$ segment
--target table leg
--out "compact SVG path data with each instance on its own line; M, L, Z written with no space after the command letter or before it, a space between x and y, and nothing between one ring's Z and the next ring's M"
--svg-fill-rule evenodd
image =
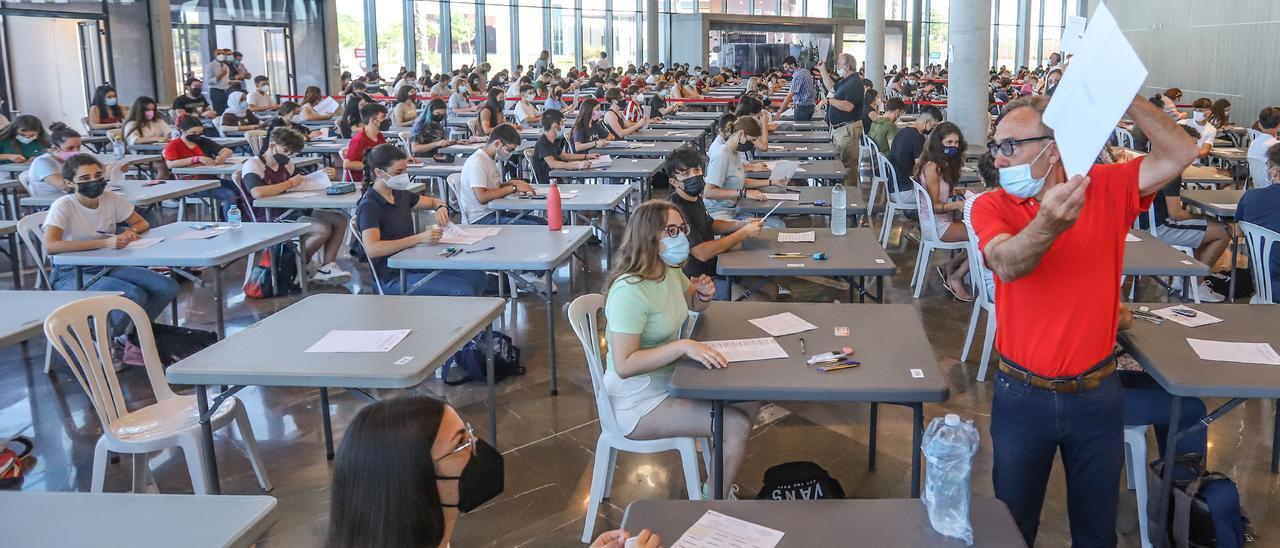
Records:
M216 455L213 448L213 441L212 428L210 422L209 403L205 385L196 385L195 390L201 426L203 450L205 455L205 463L206 483L210 494L216 495L221 494L220 483L217 468Z
M494 367L493 340L493 331L492 322L485 328L484 351L486 359L486 391L490 439L490 445L496 448L497 444L496 434L497 430L496 419L496 384Z
M712 500L718 500L722 499L724 479L723 436L723 420L725 402L721 400L712 400L712 437L713 465Z
M1271 465L1271 472L1274 474L1280 471L1280 399L1273 400L1273 405L1275 408L1275 420L1273 428L1273 441Z
M305 267L304 246L301 237L295 239L296 249L295 257L296 261L296 269L300 290L300 297L305 298L308 294L308 281L305 272Z
M921 460L921 451L920 447L922 442L923 428L923 403L913 403L911 406L913 411L912 428L913 430L911 452L912 452L911 465L911 498L919 498L920 494Z
M75 271L76 289L79 291L85 290L84 289L83 269L79 266L74 266Z
M1158 525L1152 533L1154 537L1152 541L1155 547L1162 548L1168 544L1166 532L1168 525L1169 502L1171 495L1174 466L1167 457L1164 461L1160 484L1156 492L1158 497L1157 504L1156 521ZM1171 407L1168 425L1179 425L1181 408L1181 396L1174 395L1171 400ZM1169 428L1167 435L1166 456L1173 456L1176 452L1177 428Z
M326 388L320 388L320 402L322 410L323 435L326 453L326 457L329 461L334 459L334 452L328 389Z
M224 307L225 305L225 299L222 272L222 265L216 265L213 270L214 280L214 285L215 307L218 339L221 340L225 338Z
M399 279L400 291L401 295L406 294L407 288L407 283L406 270L402 268L399 272Z
M877 303L884 304L884 299L883 295L884 289L884 276L877 276L876 281L877 286L876 295L876 299L875 299Z
M9 234L9 251L14 288L17 289L22 289L22 282L19 261L20 258L17 243L17 233Z
M865 303L865 276L858 276L856 285L858 294L858 303ZM849 302L853 302L855 288L854 287L853 280L850 280L849 291Z
M874 402L870 403L869 426L868 459L868 469L874 471L876 467L878 414L878 403Z
M1228 224L1231 238L1231 278L1229 282L1229 286L1228 303L1234 302L1235 295L1237 268L1237 258L1239 245L1238 238L1234 224Z
M546 289L547 321L550 367L551 396L558 395L557 382L557 371L555 337L555 297L552 289L553 283L553 275L554 269L545 271Z

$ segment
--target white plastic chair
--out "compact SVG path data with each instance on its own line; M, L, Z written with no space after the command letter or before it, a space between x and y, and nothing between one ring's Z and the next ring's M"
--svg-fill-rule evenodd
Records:
M867 203L867 216L868 225L870 225L870 219L874 211L874 207L877 201L879 187L884 184L886 196L888 192L887 179L886 174L878 159L881 155L877 145L864 134L865 146L869 151L869 168L871 179L869 197Z
M460 194L461 190L461 177L460 173L451 173L446 178L446 182L449 192L448 206L459 211L462 224L470 224L471 220L468 218L467 213L461 206Z
M986 267L984 259L978 245L978 240L971 224L971 211L973 200L967 200L963 212L963 220L968 237L968 248L971 280L976 288L972 312L960 361L966 363L976 331L980 312L985 311L987 315L982 355L977 376L978 382L984 382L992 351L997 324L994 296L986 282L993 279L993 273Z
M1251 273L1254 284L1255 292L1249 304L1273 304L1273 289L1271 285L1271 257L1273 245L1280 241L1280 233L1249 222L1239 221L1237 223L1245 234Z
M257 129L259 130L251 130L244 132L244 137L246 140L250 149L255 156L261 155L266 145L267 130Z
M1121 127L1115 127L1113 134L1115 138L1118 146L1130 149L1135 149L1134 144L1135 140L1131 132Z
M364 244L358 225L358 218L352 217L347 225L353 239L361 246L361 249L367 249ZM382 285L378 277L376 270L372 265L372 261L370 261L370 270L372 273L372 277L375 288L378 295L384 294Z
M43 239L44 235L43 224L49 212L45 210L27 215L19 220L17 229L18 237L24 248L30 256L36 272L36 282L33 289L39 289L43 286L46 289L52 290L50 266L44 251L45 247ZM53 350L51 341L46 344L45 355L44 371L47 375L52 369Z
M89 298L64 305L53 312L45 321L44 330L87 394L103 425L104 432L96 444L91 484L91 492L103 492L108 452L134 454L134 492L145 489L150 473L146 462L151 453L175 447L182 448L195 494L209 494L206 478L206 466L196 397L176 395L167 383L157 351L149 318L139 305L121 296L109 295ZM157 402L131 411L124 398L111 357L109 313L122 310L133 321L143 355L145 368ZM272 489L261 459L247 413L234 396L219 406L211 421L212 429L222 429L234 421L260 485L266 492Z
M591 377L601 431L596 447L594 464L583 535L583 543L591 542L600 502L609 496L618 451L648 454L675 450L680 453L689 500L699 500L701 496L696 439L686 437L651 440L631 440L620 432L610 401L603 384L604 366L602 358L597 317L604 304L604 295L593 293L580 296L571 303L568 309L569 322L583 347ZM711 447L704 439L704 448Z
M964 249L968 246L968 242L943 242L936 230L935 215L933 210L931 197L921 184L912 177L912 181L917 201L916 207L919 217L919 225L921 237L912 284L915 288L913 298L919 298L927 274L928 268L933 252L937 250L957 250Z
M1151 544L1148 529L1147 506L1148 500L1147 467L1147 425L1137 425L1124 427L1124 442L1126 449L1126 472L1128 488L1136 491L1137 506L1142 548L1151 548Z
M887 247L892 230L894 217L898 211L906 211L912 209L915 205L896 201L890 185L896 185L897 176L896 170L890 161L881 153L877 159L880 165L880 171L884 174L886 202L882 222L881 247Z
M405 149L405 151L409 158L413 158L414 154L412 148L412 141L411 136L409 131L400 131L398 134L400 140Z

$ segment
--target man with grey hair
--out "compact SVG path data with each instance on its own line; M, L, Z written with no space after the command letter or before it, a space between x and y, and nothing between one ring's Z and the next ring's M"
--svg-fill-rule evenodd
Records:
M1007 504L1028 546L1034 546L1045 490L1059 448L1065 472L1072 546L1115 546L1118 485L1123 464L1124 404L1113 351L1120 316L1119 289L1126 234L1134 219L1149 207L1157 191L1196 159L1196 143L1157 107L1139 96L1131 102L1127 114L1150 139L1151 153L1125 163L1092 166L1087 175L1067 178L1053 131L1042 120L1049 98L1033 95L1008 104L988 147L1000 172L1000 189L982 194L972 206L971 220L987 264L996 276L999 370L995 381L990 430L993 449L993 479L995 495Z
M826 122L831 126L833 142L839 152L841 161L846 169L845 184L855 186L860 183L859 164L859 156L860 142L863 129L861 120L864 94L862 80L855 71L857 64L853 54L843 53L836 59L835 70L838 80L834 80L823 62L819 64L821 76L829 92L823 101L826 105Z

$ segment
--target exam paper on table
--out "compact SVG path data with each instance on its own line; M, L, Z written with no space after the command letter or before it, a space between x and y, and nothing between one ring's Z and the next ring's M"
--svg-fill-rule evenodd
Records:
M799 168L799 162L792 160L782 160L775 163L771 168L770 179L788 179L792 178Z
M784 358L788 357L787 353L779 346L774 338L769 337L762 338L709 341L701 341L706 345L720 352L728 362L740 362Z
M1236 209L1238 204L1232 203L1211 203L1212 206L1223 209Z
M288 190L287 193L291 193L311 191L321 191L327 189L331 184L327 173L322 170L318 170L303 177L303 182L297 186Z
M155 238L141 238L130 243L123 249L145 249L155 245L163 241L164 237L159 237Z
M610 166L613 162L613 158L609 155L602 155L594 159L589 160L591 169L600 168L605 168Z
M400 330L331 330L318 341L305 350L305 353L356 353L387 352L391 350L405 338L411 332L410 328Z
M785 312L778 314L749 320L749 322L775 337L788 335L807 331L817 329L817 327L790 312Z
M1142 240L1141 238L1131 233L1127 233L1125 241L1128 242L1141 242Z
M1044 123L1055 130L1055 140L1061 152L1062 160L1068 176L1086 174L1122 116L1130 106L1149 73L1127 40L1105 4L1099 4L1071 60L1071 70L1066 71L1043 116Z
M536 195L541 196L545 196L549 195L550 187L535 187L534 190ZM580 191L576 189L562 192L562 199L566 199L575 197Z
M797 193L764 193L765 200L774 201L799 201L801 196Z
M1195 310L1185 306L1178 305L1157 310L1153 310L1152 313L1165 319L1187 327L1197 327L1222 322L1223 320L1200 310ZM1193 310L1197 313L1195 317L1188 317L1173 313L1175 309Z
M1189 344L1201 359L1205 360L1270 365L1280 365L1280 357L1269 343L1250 343L1215 341L1187 338Z
M441 243L455 245L472 245L488 237L497 235L500 231L500 227L461 226L456 224L451 223L444 228L442 238L438 241Z
M195 230L193 229L176 236L175 239L180 240L194 240L211 238L220 235L222 232L209 229L201 230Z
M815 231L809 231L805 232L779 232L777 241L781 243L811 243L815 242L816 235Z
M713 511L709 510L701 517L673 544L671 548L775 548L786 533Z
M297 199L315 196L321 193L320 191L305 191L301 192L289 191L278 195L275 197L286 199Z

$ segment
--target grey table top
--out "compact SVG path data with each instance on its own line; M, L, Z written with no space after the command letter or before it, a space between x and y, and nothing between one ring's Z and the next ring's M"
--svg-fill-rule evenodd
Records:
M191 226L206 223L178 222L152 228L141 237L146 238L164 237L164 241L143 249L100 249L50 255L53 265L87 266L134 266L205 267L220 266L258 250L295 238L307 230L307 225L299 223L260 223L246 222L238 229L217 230L218 236L205 239L181 240L176 237L192 230Z
M562 200L562 211L608 211L619 205L632 189L629 185L611 184L559 184ZM513 194L499 199L490 201L487 205L492 209L507 211L545 211L547 207L547 199L538 199L520 198ZM548 188L549 185L531 185L537 188Z
M1222 159L1229 162L1242 162L1247 160L1247 152L1243 149L1236 147L1212 147L1209 153L1209 156Z
M86 298L96 296L119 294L115 292L81 291L65 291L1 290L0 295L0 303L4 304L7 313L0 315L0 348L35 337L43 332L43 322L54 310L66 304Z
M717 120L724 113L716 112L706 112L684 111L680 111L676 113L668 116L665 118L679 120L679 119L702 120Z
M721 501L641 500L628 504L621 527L634 534L645 528L657 534L665 546L670 546L696 521L709 510L784 532L778 548L801 548L847 546L922 548L965 547L963 542L937 533L930 524L926 509L919 499L861 499L855 500L784 501L760 500ZM975 496L971 499L970 518L974 531L974 546L1008 548L1026 546L1005 504L995 498Z
M713 128L716 122L714 119L683 119L679 117L672 117L668 116L659 121L651 121L649 125L650 129L670 129L674 130L681 129L687 129L703 131L708 131Z
M269 496L140 494L122 493L11 492L0 492L0 503L6 510L0 517L0 529L5 530L5 543L10 546L58 546L68 548L97 548L111 546L129 546L134 548L169 547L177 545L207 547L246 547L252 545L277 519L277 499Z
M472 144L458 144L440 148L439 151L443 153L463 155L464 159L485 146L484 143L474 143ZM536 141L527 139L524 139L513 154L522 154L524 150L535 146Z
M1275 348L1280 348L1280 309L1274 306L1239 304L1204 304L1187 306L1225 320L1218 323L1190 328L1168 321L1159 326L1143 321L1135 321L1130 329L1119 332L1118 341L1168 392L1180 396L1269 398L1280 398L1280 367L1275 366L1202 360L1186 341L1187 337L1214 341L1269 343ZM1169 307L1168 303L1145 304L1153 310ZM1131 309L1141 305L1127 304Z
M349 139L338 139L334 140L319 140L307 142L303 148L299 152L303 154L336 154L340 152L349 145Z
M1205 183L1217 185L1234 183L1234 179L1226 172L1217 168L1201 166L1188 166L1182 174L1182 179L1184 184L1191 183Z
M126 179L117 184L112 184L109 189L117 192L135 206L140 207L188 195L218 187L220 183L217 179L194 180L152 180ZM21 205L25 207L48 207L57 199L67 194L42 192L21 198Z
M747 321L788 311L817 326L816 330L775 338L791 357L786 358L735 363L724 369L710 370L687 358L679 361L672 377L670 395L677 397L706 400L753 401L785 401L938 402L949 398L949 385L939 368L917 312L912 305L743 302L714 302L701 314L691 338L701 341L766 337L767 333ZM851 345L855 350L855 358L862 363L859 367L826 373L804 363L807 357L800 352L799 338L806 338L806 348L811 355ZM834 337L833 327L849 327L849 337ZM913 377L913 370L919 370L920 378Z
M717 274L729 276L890 276L896 272L896 265L879 244L874 234L868 228L850 228L844 237L832 235L829 228L809 228L805 229L764 229L758 238L748 239L732 250L717 256ZM781 243L776 240L780 232L799 233L809 231L815 232L815 243ZM770 254L791 252L805 253L805 258L771 258ZM827 253L828 260L814 260L811 255L817 252Z
M214 166L191 166L171 169L172 173L180 175L200 175L222 177L228 177L238 173L242 170L242 163L249 157L241 156L233 156L228 163ZM321 165L323 160L317 157L296 157L291 162L298 168Z
M1225 219L1234 219L1236 210L1236 206L1244 194L1245 190L1218 190L1184 189L1180 193L1181 199L1188 205L1194 206L1200 209L1206 214Z
M843 180L847 172L843 164L838 160L802 160L793 178L800 179L835 180ZM747 173L748 178L768 178L772 175L772 171L752 171Z
M771 143L831 143L831 135L830 131L822 130L796 131L789 131L780 129L769 134L768 138Z
M17 229L17 221L5 220L0 220L0 236L3 236L15 233Z
M413 177L446 177L451 174L456 173L460 173L468 157L467 155L457 156L453 162L439 162L432 160L421 158L414 158L420 160L421 164L411 164L407 169L406 173Z
M660 159L625 158L617 158L608 166L604 168L592 168L584 170L568 170L554 169L549 172L549 176L567 179L602 178L650 178L661 169L664 160Z
M502 313L504 299L481 297L445 297L315 294L265 318L170 367L166 373L167 379L175 384L369 388L404 388L418 385L453 354ZM407 329L413 330L389 352L351 353L304 353L307 349L333 329L372 330ZM405 363L395 363L406 357L410 359Z
M609 155L617 158L646 157L664 158L685 144L678 142L647 142L625 141L612 141L608 146L594 149L590 151Z
M838 158L839 154L833 143L796 143L770 144L766 150L756 150L755 155L757 159L791 158L807 158L834 159Z
M791 120L783 120L777 122L779 131L814 131L816 130L827 131L829 126L823 121L815 121L799 122Z
M538 225L502 225L500 233L468 246L453 246L445 244L423 244L402 251L390 257L388 263L389 268L424 270L463 270L467 271L520 270L546 271L555 268L569 258L574 251L586 243L591 234L591 228L584 226L564 226L560 232L550 231L547 227ZM448 247L463 247L467 249L481 249L492 246L496 249L474 253L463 253L448 257L440 256L441 251Z
M1177 250L1146 231L1131 229L1130 234L1142 239L1138 242L1126 242L1122 274L1129 276L1205 276L1211 273L1209 266Z
M638 141L686 142L696 140L701 138L705 135L705 131L699 130L657 129L643 129L632 133L626 137L627 140Z
M322 190L317 191L295 192L287 192L271 197L253 199L253 206L260 208L287 209L315 209L346 210L356 208L360 199L364 195L359 190L339 195L328 195ZM421 194L426 188L425 183L412 183L405 189L416 194ZM314 193L307 197L307 193Z
M128 151L138 153L162 153L168 142L161 142L159 143L134 144L126 146ZM220 146L233 148L248 145L247 139L240 137L215 137L211 139Z
M811 187L807 186L789 186L788 189L798 190L800 199L796 201L782 201L782 205L774 211L773 215L831 215L831 206L816 206L812 204L817 200L824 200L830 203L832 191L830 186ZM773 200L752 200L744 198L738 201L737 210L743 213L766 214L780 202ZM846 188L846 206L848 215L859 215L867 212L862 191L859 187ZM768 186L758 189L768 193L783 193L780 187Z
M115 158L113 154L107 153L98 153L90 152L89 154L97 159L105 165L129 165L146 164L163 160L162 156L157 154L127 154L122 158ZM0 164L0 172L18 173L27 171L31 166L31 160L20 163L10 163Z

